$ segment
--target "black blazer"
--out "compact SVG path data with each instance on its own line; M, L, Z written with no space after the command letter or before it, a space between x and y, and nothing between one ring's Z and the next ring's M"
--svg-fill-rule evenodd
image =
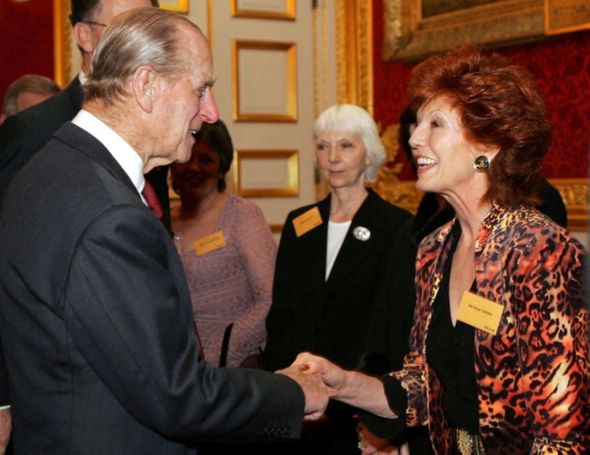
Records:
M13 446L15 454L194 454L199 440L243 438L286 438L298 436L303 415L304 397L299 385L287 377L258 371L216 368L197 360L198 350L189 295L180 259L165 229L141 201L129 178L99 141L68 121L15 178L6 195L0 219L0 327L9 375L13 420Z
M2 203L2 199L11 180L16 174L49 140L56 131L66 122L74 118L82 106L83 91L78 77L75 77L65 90L39 104L8 118L0 127L0 209ZM161 202L164 214L163 221L170 233L171 231L168 188L167 183L167 165L155 169L146 174L146 178L153 186Z
M81 108L83 93L78 77L76 77L65 90L39 104L8 118L0 127L0 203L12 178L48 141L55 132L66 122L72 119Z
M394 239L397 230L402 223L411 217L410 213L383 200L370 189L369 194L355 215L332 269L329 279L325 281L327 230L330 208L330 196L317 204L324 224L297 238L292 223L293 219L313 206L302 207L289 214L284 226L277 257L273 293L273 302L267 320L267 342L264 359L266 367L273 370L289 365L300 351L311 351L325 356L346 368L353 368L363 351L369 323L377 292L381 285L389 255L395 254ZM366 242L355 238L352 232L358 225L368 229L372 235Z

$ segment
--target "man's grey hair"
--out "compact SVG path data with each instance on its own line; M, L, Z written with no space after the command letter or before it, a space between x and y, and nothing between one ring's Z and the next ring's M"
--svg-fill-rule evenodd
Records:
M172 12L154 8L136 8L116 17L106 30L95 51L92 61L92 67L85 89L86 100L98 98L110 105L125 94L125 85L129 77L142 65L149 65L167 77L183 74L188 70L190 63L182 31L188 27L202 34L199 28L187 18Z
M61 91L59 86L54 81L47 77L34 74L29 74L20 77L10 84L5 93L3 102L2 111L7 117L16 114L18 111L18 98L21 93L27 92L42 95L53 96Z
M358 106L350 104L340 104L332 106L324 111L317 119L314 125L313 132L314 142L320 134L325 131L338 131L354 133L359 135L365 147L369 164L365 171L365 181L369 182L373 181L379 169L385 160L386 155L384 147L380 139L377 127L373 119L367 111Z

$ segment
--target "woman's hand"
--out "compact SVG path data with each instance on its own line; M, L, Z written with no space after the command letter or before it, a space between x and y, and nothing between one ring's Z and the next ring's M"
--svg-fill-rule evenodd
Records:
M318 374L326 387L330 397L342 402L385 418L396 418L397 415L389 406L381 380L355 371L343 369L324 358L307 353L300 353L291 366L306 374Z
M341 368L324 358L307 353L300 353L292 365L298 368L302 372L306 374L319 374L328 390L330 397L338 398L339 394L344 390L347 382L347 372Z

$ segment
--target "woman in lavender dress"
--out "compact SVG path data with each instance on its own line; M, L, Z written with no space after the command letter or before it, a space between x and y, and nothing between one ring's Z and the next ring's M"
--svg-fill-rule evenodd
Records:
M172 187L180 196L181 204L172 211L173 228L190 289L195 321L203 348L204 359L218 366L254 366L265 341L265 320L270 306L276 249L274 237L259 207L252 202L226 192L225 176L231 165L233 150L231 138L224 123L220 121L213 124L204 124L196 135L191 158L186 164L176 163L172 166Z

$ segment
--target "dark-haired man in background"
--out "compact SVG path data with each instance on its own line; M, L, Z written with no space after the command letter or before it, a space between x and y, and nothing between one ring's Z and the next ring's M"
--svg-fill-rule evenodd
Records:
M63 92L35 106L7 119L0 127L0 211L2 206L2 199L11 180L27 161L39 151L48 141L56 130L67 121L71 120L80 109L83 97L82 86L90 69L92 54L106 27L116 15L135 7L158 6L158 0L72 0L70 18L73 28L73 35L82 56L81 71ZM170 232L170 223L168 189L166 181L168 167L160 167L153 170L145 177L156 193L162 208L162 220Z

